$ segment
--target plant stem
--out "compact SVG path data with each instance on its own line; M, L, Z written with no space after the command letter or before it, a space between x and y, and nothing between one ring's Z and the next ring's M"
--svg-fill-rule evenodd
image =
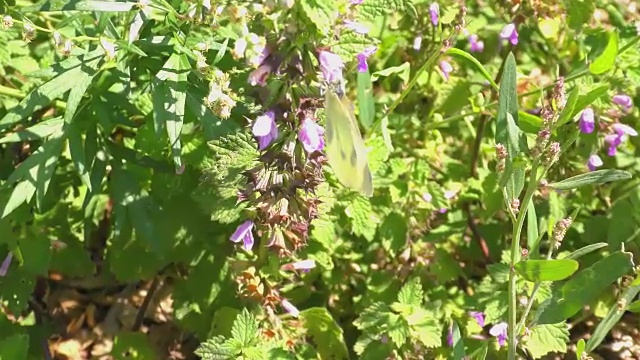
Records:
M538 159L534 159L526 192L524 196L523 201L520 205L518 214L515 222L513 226L511 253L511 259L509 275L509 283L508 322L508 360L515 360L516 350L516 326L517 314L516 307L517 295L515 270L514 266L520 257L520 250L519 248L521 233L529 204L537 187L538 181L537 173L539 164Z

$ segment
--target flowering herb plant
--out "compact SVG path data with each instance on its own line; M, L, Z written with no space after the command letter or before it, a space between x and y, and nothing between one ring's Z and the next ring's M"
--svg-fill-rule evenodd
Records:
M40 2L0 1L0 259L0 298L2 302L0 358L199 358L206 359L537 359L570 353L583 360L603 353L639 311L640 278L635 267L640 221L637 153L640 93L640 31L636 4L628 1L427 2L416 0L95 1L47 0ZM635 350L617 347L622 358Z

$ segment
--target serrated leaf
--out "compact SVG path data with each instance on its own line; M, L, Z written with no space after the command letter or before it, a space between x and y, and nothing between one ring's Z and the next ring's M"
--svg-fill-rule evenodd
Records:
M404 305L415 306L417 307L422 305L424 293L420 279L416 277L411 280L404 285L400 291L398 295L398 302Z
M333 26L337 16L337 12L335 12L337 5L334 0L301 0L297 2L306 16L310 23L314 24L318 33L326 35Z
M630 173L626 171L614 169L609 169L605 170L598 170L578 175L553 183L547 185L548 187L559 190L569 190L588 185L597 185L615 181L626 180L632 177Z
M255 341L259 334L258 331L258 323L255 317L245 308L236 318L234 322L231 330L231 334L233 338L241 343L243 347L249 347L253 345Z
M410 330L408 325L406 321L401 317L394 314L390 316L390 320L387 324L386 330L389 337L396 346L397 347L402 347L410 336Z
M592 74L597 75L602 74L610 70L614 66L616 57L618 53L618 37L617 33L612 31L609 35L609 39L607 45L603 51L589 66L589 70Z
M304 320L304 324L308 336L312 337L316 346L321 359L349 359L349 354L343 336L343 331L330 314L326 308L315 307L304 310L300 312L300 318Z
M515 270L525 279L532 282L551 281L555 281L562 280L569 277L578 269L579 264L576 260L564 259L560 260L556 259L550 260L524 260L515 264Z
M235 353L229 345L225 343L225 338L221 336L217 336L207 340L206 342L200 344L198 348L194 353L199 356L204 360L226 360L234 357Z
M538 359L551 352L566 353L567 349L566 345L569 340L569 332L566 323L562 322L563 323L553 324L537 325L530 329L531 333L524 343L524 346L533 359Z
M371 19L391 13L400 13L397 15L401 15L404 13L414 14L416 12L411 0L368 0L358 5L357 9L360 15L366 18Z
M370 202L365 198L361 196L356 196L349 204L345 210L346 215L351 219L351 229L354 234L358 236L361 236L370 241L374 238L376 231L376 223L372 206Z
M608 256L592 265L588 268L582 270L564 284L560 290L555 292L552 298L546 306L542 307L538 322L540 324L554 324L563 321L576 314L585 305L589 304L594 300L611 284L631 269L632 265L631 258L631 254L618 251Z

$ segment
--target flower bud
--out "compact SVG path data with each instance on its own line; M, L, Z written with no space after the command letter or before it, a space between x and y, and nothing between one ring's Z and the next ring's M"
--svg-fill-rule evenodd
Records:
M12 27L13 27L14 23L13 18L9 15L5 15L2 19L2 28L4 29L8 29Z
M27 23L23 23L23 40L28 43L29 42L35 38L35 28L31 25Z
M572 223L572 218L568 217L557 222L552 233L552 237L551 239L553 246L557 249L559 248L565 236L568 229Z

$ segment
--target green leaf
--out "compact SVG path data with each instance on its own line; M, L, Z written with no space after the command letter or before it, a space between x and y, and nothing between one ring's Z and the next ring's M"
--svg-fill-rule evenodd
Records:
M612 306L606 316L601 321L593 332L586 345L585 352L589 353L595 350L601 343L609 333L612 328L618 323L624 313L623 308L616 304L616 306ZM636 277L634 281L624 292L617 302L620 304L630 304L636 297L640 291L640 285L638 281L640 277Z
M1 218L5 217L22 204L31 200L35 193L38 208L42 208L44 199L57 164L57 160L62 149L63 141L62 133L58 132L36 150L32 155L19 165L9 177L3 186L8 187L18 183L14 188L9 200L4 204Z
M407 220L402 214L394 211L385 217L379 228L379 237L383 247L393 255L394 255L401 251L405 246L407 242L407 233L408 229Z
M255 344L255 340L257 339L259 334L258 323L253 315L245 308L236 318L234 322L231 330L231 334L233 338L241 343L244 348L249 347Z
M618 36L616 32L613 31L609 33L609 40L604 50L589 66L589 70L592 74L597 75L602 74L610 70L614 66L616 57L618 53Z
M565 257L565 259L571 259L575 260L585 255L594 251L605 247L609 244L602 242L599 243L591 244L583 247L577 250L576 250Z
M541 129L543 124L543 120L538 116L529 113L524 111L518 111L519 121L519 126L522 131L526 133L533 134L537 134Z
M23 334L15 334L0 340L0 360L27 359L27 354L29 347L29 335Z
M469 359L472 360L485 360L487 356L488 352L489 342L483 342L481 346L472 353L469 355Z
M381 77L390 77L391 75L398 74L398 76L404 83L408 83L409 81L411 69L411 64L408 62L404 62L402 65L390 67L373 73L371 77L371 81L375 82Z
M373 91L371 77L368 70L364 72L358 72L357 83L358 83L357 94L358 100L359 118L360 122L365 129L369 129L372 125L375 114L375 106L373 96Z
M300 318L304 320L304 325L307 332L307 336L311 337L316 345L318 353L321 359L349 359L349 354L343 336L343 330L335 321L330 314L327 309L318 307L313 307L300 312Z
M184 120L187 84L187 76L190 68L186 55L182 54L173 53L156 76L154 80L153 93L153 103L154 123L157 136L165 125L166 127L175 166L177 171L182 168L180 133L181 135Z
M507 201L517 198L524 185L524 166L514 166L515 159L519 157L521 151L527 149L526 138L520 132L518 125L518 104L516 82L516 67L515 58L511 52L507 58L505 63L499 90L498 110L496 124L495 143L505 145L508 153L505 170L500 180L500 187L507 186Z
M14 108L3 117L0 121L0 132L25 118L32 115L36 111L51 103L56 99L60 98L66 92L79 85L79 81L83 81L86 75L85 68L87 66L91 67L96 60L100 60L103 56L102 51L98 55L94 52L84 55L83 60L72 62L59 64L62 72L56 73L54 78L41 85L30 93ZM62 67L63 64L69 67Z
M595 3L591 0L565 0L565 7L568 11L568 24L571 29L578 30L582 29L585 25L590 20L595 9Z
M537 325L530 329L531 333L529 337L523 342L525 348L529 353L533 359L538 359L551 352L563 353L567 353L567 342L569 342L569 333L566 323Z
M562 280L572 275L579 268L579 263L574 260L564 259L562 260L524 260L517 263L514 266L516 270L522 277L531 282L552 281Z
M404 285L400 291L398 295L398 302L404 305L415 306L421 306L423 301L424 294L421 283L420 278L415 277Z
M560 290L555 292L546 306L542 306L538 324L553 324L561 322L576 314L583 306L588 304L595 300L606 288L631 269L632 265L631 254L618 251L608 256L592 265L588 268L582 270L564 284Z
M357 6L358 13L369 19L371 19L393 13L400 13L397 15L404 15L405 12L415 16L416 12L411 0L368 0Z
M145 334L138 332L120 332L114 340L111 356L118 358L129 359L147 359L154 358L156 355L150 343L150 338Z
M571 119L588 106L601 97L607 94L609 89L609 84L605 84L597 87L591 90L587 93L583 95L579 96L574 108L573 112L570 117Z
M579 85L576 85L571 91L567 99L565 107L562 110L554 127L557 128L569 122L572 118L573 112L579 97L580 89Z
M300 6L302 10L302 14L306 15L308 22L314 25L318 34L327 35L331 28L332 29L338 13L333 14L337 6L334 0L301 0L295 4Z
M530 201L528 206L527 215L527 248L531 251L537 251L537 249L539 238L538 229L539 229L537 216L534 203Z
M632 177L630 173L626 171L614 169L609 169L605 170L598 170L582 174L553 183L547 184L548 187L559 190L568 190L587 185L597 185L610 182L629 179Z
M636 301L635 301L628 305L627 306L625 310L631 312L636 313L640 313L640 300Z
M38 123L23 130L7 134L6 136L0 139L0 144L7 143L11 143L35 140L45 138L61 130L64 123L62 117L55 117L57 118L48 119Z
M584 339L580 339L577 343L576 346L576 360L580 360L583 358L583 354L585 349L585 343Z
M455 360L460 360L464 359L466 355L464 348L464 344L461 336L460 329L457 322L454 321L453 324L452 335L453 333L453 356Z
M445 52L450 56L464 60L469 64L473 66L475 69L479 71L482 76L486 79L493 88L493 89L498 90L498 86L495 82L493 78L480 62L477 59L467 52L456 48L450 48Z
M362 196L356 196L349 204L345 210L346 215L351 219L351 229L354 234L358 236L361 236L370 241L375 237L377 220L375 220L374 213L371 203L367 199Z
M207 340L207 341L200 344L198 348L194 353L199 356L204 360L227 360L235 357L236 353L232 347L226 342L224 337L220 336L216 336Z
M133 9L137 6L137 2L107 1L87 0L83 1L73 0L46 0L30 6L26 6L20 9L20 12L24 14L43 12L66 11L87 11L110 12L127 12Z

